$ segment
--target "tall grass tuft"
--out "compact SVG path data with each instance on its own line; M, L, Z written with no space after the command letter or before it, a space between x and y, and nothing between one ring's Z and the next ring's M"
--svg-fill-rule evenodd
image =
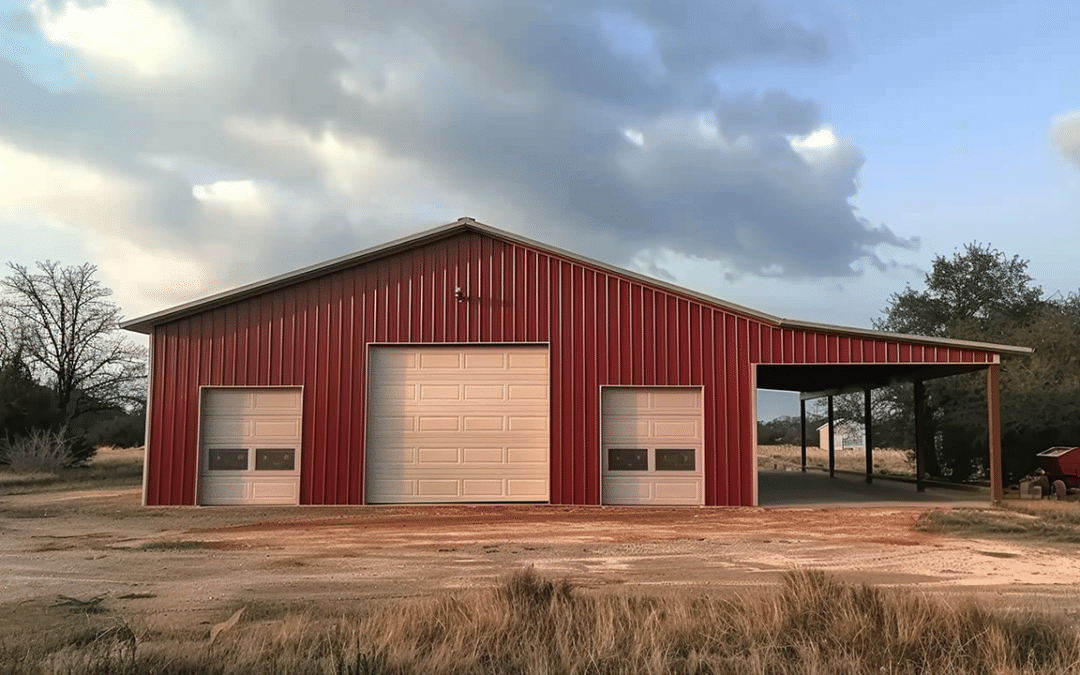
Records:
M392 604L330 617L305 612L243 620L212 643L165 637L135 639L126 631L105 632L93 640L65 644L35 659L9 662L10 673L130 674L151 672L166 675L217 673L262 675L319 673L344 675L424 673L455 675L494 673L513 675L701 674L792 675L1024 674L1074 672L1080 657L1078 626L1062 616L994 613L973 605L955 606L909 591L845 584L818 571L789 572L780 590L744 598L587 592L563 580L549 580L529 568L511 575L496 589ZM0 643L0 655L16 656L18 651Z
M65 430L65 427L55 431L44 429L33 429L25 436L0 440L0 462L7 465L12 472L23 474L31 473L52 474L59 474L62 469L72 464L75 459Z

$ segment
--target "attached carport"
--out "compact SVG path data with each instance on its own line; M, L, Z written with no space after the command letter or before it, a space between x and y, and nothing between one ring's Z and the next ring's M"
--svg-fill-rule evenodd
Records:
M907 355L914 355L918 347L924 355L931 346L937 362L899 362L902 349L897 349L897 362L845 363L761 364L756 366L756 384L757 388L799 392L803 442L802 471L806 471L806 401L826 398L830 432L829 449L829 476L835 477L835 445L832 432L834 419L833 396L863 392L864 397L866 484L873 480L873 422L871 412L871 391L896 384L911 384L914 388L916 455L916 491L925 492L925 458L932 449L932 440L927 434L925 387L926 381L985 370L988 436L987 441L992 501L996 503L1003 498L1000 395L1000 371L1002 357L1026 355L1034 351L1029 348L968 341L893 334L878 331L842 329L845 333L865 338L894 340L908 346ZM986 362L964 362L970 350L978 350L988 355ZM801 328L823 328L817 325L799 323Z

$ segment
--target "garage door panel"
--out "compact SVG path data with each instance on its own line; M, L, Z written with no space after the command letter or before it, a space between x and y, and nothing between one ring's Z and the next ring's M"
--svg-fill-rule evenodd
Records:
M253 438L262 443L277 442L287 443L300 437L300 419L274 419L255 419L252 424L253 432Z
M461 480L445 479L437 478L439 479L419 479L417 482L417 495L422 498L427 497L457 497L461 496Z
M650 409L661 411L669 411L674 409L682 414L686 411L701 411L701 402L700 391L689 391L669 390L650 393Z
M487 480L481 479L466 479L462 480L462 496L482 498L487 497L499 497L505 494L505 489L504 480L500 478L496 478Z
M371 349L370 387L373 394L368 400L367 501L374 503L501 501L535 501L547 499L549 478L547 353L545 348L489 345L462 347L377 346ZM416 387L416 398L376 395L392 382L397 387ZM410 463L394 456L393 448L412 447L424 449L418 462ZM413 488L407 492L383 478L394 478L410 482ZM391 356L398 351L414 353L414 359ZM387 368L387 364L413 363L417 367ZM413 419L411 429L403 420ZM510 480L524 481L512 486ZM456 486L452 491L447 480Z
M605 416L603 427L604 442L614 444L631 442L635 439L651 435L649 420L626 417L611 417Z
M511 463L525 464L530 463L547 465L548 461L549 452L546 447L525 448L514 447L512 448L507 448L507 461Z
M510 353L509 358L510 368L523 371L530 370L546 373L548 369L548 353L536 351L534 352L526 352Z
M506 430L506 421L504 417L500 416L464 416L462 428L467 432L500 432Z
M650 434L651 438L670 440L686 439L696 441L701 439L701 426L698 419L692 419L672 420L658 420L653 422Z
M300 407L300 395L298 391L276 391L268 389L251 393L249 397L253 409L258 412L267 414L280 413L291 413Z
M506 393L506 387L501 384L479 384L477 385L465 385L463 398L466 403L486 402L497 401L503 401L507 398Z
M368 489L384 496L384 501L388 503L399 503L415 501L416 494L414 480L377 479L373 481L368 481Z
M500 447L498 448L463 448L464 461L469 464L475 465L484 464L500 464L504 463L506 456L505 449Z
M384 404L416 401L418 395L417 386L412 384L402 385L385 384L371 390L373 399Z
M253 438L252 421L239 417L213 417L204 419L204 431L203 436L206 442L218 444L227 443L236 439L246 441Z
M299 485L297 481L264 479L252 482L251 499L261 503L295 503L299 499L298 489Z
M512 401L522 401L530 404L536 401L546 401L548 396L548 391L546 386L540 385L510 385L508 388L508 398Z
M445 351L434 351L421 353L418 365L419 369L428 371L437 370L446 370L448 369L457 370L461 368L461 355L453 351L447 350Z
M379 454L369 457L367 463L373 466L389 466L405 464L415 464L417 461L417 447L397 447L387 444L382 446Z
M465 368L470 369L491 369L502 370L506 369L507 360L505 354L498 352L489 351L485 352L473 352L464 354L464 360Z
M461 428L461 419L458 417L440 416L421 416L417 418L417 429L421 432L458 432Z
M530 480L528 479L508 479L506 493L507 497L512 500L517 499L528 501L546 500L548 497L548 479L545 477Z
M651 483L638 481L633 479L609 478L605 484L605 502L610 500L609 504L627 500L646 500L652 498Z
M462 397L461 387L457 385L437 384L420 385L420 397L421 401L435 401L439 402L446 401L460 401Z
M418 460L420 465L439 464L461 464L461 454L459 448L418 448Z

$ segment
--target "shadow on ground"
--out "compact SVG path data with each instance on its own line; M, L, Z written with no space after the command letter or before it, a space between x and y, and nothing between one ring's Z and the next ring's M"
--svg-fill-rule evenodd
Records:
M780 471L760 470L758 474L759 505L769 507L800 506L832 507L857 506L966 505L988 505L990 501L989 490L979 489L968 490L928 485L925 492L918 492L915 484L906 482L875 477L873 484L867 484L863 475L837 473L835 479L821 471Z

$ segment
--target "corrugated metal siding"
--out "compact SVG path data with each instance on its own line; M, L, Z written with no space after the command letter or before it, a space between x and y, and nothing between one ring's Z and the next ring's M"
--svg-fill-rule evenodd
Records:
M561 257L471 232L155 327L153 337L152 398L146 493L147 504L194 504L196 488L200 385L304 386L304 411L301 494L302 504L361 504L363 498L366 345L373 343L441 343L512 342L549 343L551 352L551 502L595 505L599 500L600 466L599 418L601 385L703 385L705 401L706 504L743 505L753 503L753 364L945 362L991 362L992 355L980 352L781 328ZM468 299L459 303L454 296L458 286Z

